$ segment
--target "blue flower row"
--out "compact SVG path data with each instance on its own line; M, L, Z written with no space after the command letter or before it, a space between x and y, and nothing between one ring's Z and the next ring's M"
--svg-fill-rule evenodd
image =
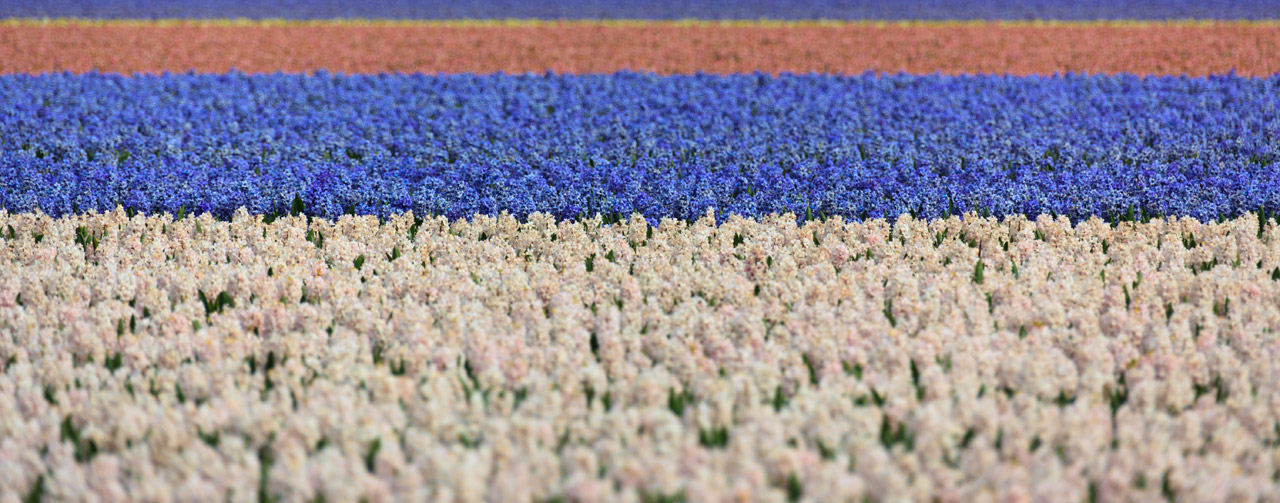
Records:
M359 2L336 0L155 0L0 0L0 17L163 18L271 18L304 19L355 18L426 19L498 19L521 18L554 19L774 19L909 20L993 19L1008 20L1043 19L1078 20L1115 19L1276 19L1277 7L1275 0L835 0L565 0L546 2L519 0L366 0Z
M1065 75L1056 77L940 76L701 75L665 77L646 74L584 75L339 76L321 75L0 76L0 132L0 209L61 214L110 210L119 205L145 213L206 211L225 217L242 206L255 213L285 213L300 198L309 214L332 217L347 213L389 215L405 211L455 217L507 211L520 217L536 211L569 218L599 214L693 219L714 207L718 214L880 217L910 212L929 217L970 210L998 215L1051 213L1071 216L1184 215L1207 219L1264 209L1280 212L1280 76L1263 79L1226 76L1204 78Z

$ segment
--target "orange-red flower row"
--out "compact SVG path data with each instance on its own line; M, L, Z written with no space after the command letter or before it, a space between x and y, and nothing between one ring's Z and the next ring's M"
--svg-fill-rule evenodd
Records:
M1280 25L1231 23L1209 24L940 24L882 25L861 24L807 25L624 23L548 23L480 25L226 24L64 23L0 25L0 73L89 72L224 72L234 69L251 73L328 71L351 73L408 72L480 73L507 72L609 73L625 69L663 73L812 72L849 74L862 72L1048 74L1067 72L1206 75L1232 72L1249 76L1266 76L1280 71Z

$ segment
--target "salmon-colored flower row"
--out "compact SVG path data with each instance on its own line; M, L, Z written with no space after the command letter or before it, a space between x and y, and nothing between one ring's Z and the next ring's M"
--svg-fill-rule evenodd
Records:
M132 216L118 212L64 217L0 214L0 501L212 501L761 501L1280 501L1280 226L1251 216L1214 224L1185 219L1114 223L1023 217L845 222L837 218L797 225L794 216L647 222L637 217L615 224L478 216L471 220L283 217L270 223L241 211L230 220Z
M349 73L410 72L476 73L507 72L610 73L623 70L675 73L810 72L853 74L865 72L1043 74L1072 72L1189 75L1224 74L1231 71L1244 76L1265 76L1280 72L1280 25L1272 23L1107 23L1021 24L1017 23L909 24L834 23L830 24L654 23L397 24L321 23L292 24L146 23L71 23L10 23L0 26L0 73L91 72L226 72L234 69L250 73L331 71Z

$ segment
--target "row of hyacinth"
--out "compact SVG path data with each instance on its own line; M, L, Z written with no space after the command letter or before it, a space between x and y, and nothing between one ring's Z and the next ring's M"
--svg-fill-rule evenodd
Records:
M105 215L0 215L0 501L656 502L1035 501L1278 501L1280 489L1280 226L1247 217L1209 225L1185 218L1113 225L1094 219L1073 226L1065 217L913 219L796 223L794 217L648 222L638 217L615 224L480 216L470 221L415 217L263 220L242 211L229 220L132 216L119 209Z
M440 19L508 19L513 18L566 19L748 19L948 20L965 19L1010 20L1056 19L1067 20L1128 19L1275 19L1276 3L1266 0L962 0L647 0L640 1L562 0L551 2L528 2L516 0L471 0L462 2L442 0L371 0L355 3L332 0L283 0L266 3L249 0L161 0L157 1L119 0L48 0L40 2L0 1L0 17L169 18L255 18L320 19L345 18Z
M592 216L696 219L710 207L722 216L793 213L805 218L839 216L862 219L910 214L932 218L969 211L994 215L1066 215L1070 220L1183 215L1205 220L1280 209L1280 78L1087 76L1029 77L987 76L657 75L403 75L347 76L321 73L312 75L0 75L0 129L6 133L0 156L0 207L12 212L42 211L53 216L124 208L146 214L208 212L225 219L241 206L254 214L283 214L300 202L307 214L332 218L349 213L388 216L408 211L454 218L506 212L522 218L539 211L562 219Z

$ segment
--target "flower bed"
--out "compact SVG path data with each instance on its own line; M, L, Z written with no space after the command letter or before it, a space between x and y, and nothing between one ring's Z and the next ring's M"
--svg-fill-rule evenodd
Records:
M992 74L1119 73L1198 76L1234 72L1239 76L1267 77L1280 70L1280 23L1164 23L916 23L879 25L864 23L785 24L762 22L490 22L396 23L341 21L306 23L72 21L0 23L0 73L97 72L132 73L190 72L305 73L321 70L351 74L404 73L611 73L623 70L650 71L662 74L779 72L858 74L868 71L921 74Z
M320 75L0 76L0 128L8 132L0 163L0 207L13 212L41 211L56 216L124 208L148 214L210 212L223 219L242 206L252 214L281 214L300 204L306 214L334 218L345 213L391 216L408 211L458 218L506 211L520 218L539 211L565 220L592 216L697 219L708 209L749 217L790 212L806 218L841 215L848 219L895 217L905 212L929 219L962 212L1136 219L1161 215L1216 219L1255 211L1280 212L1280 78L1097 76L1027 77L969 76L671 76L627 73L580 76L344 76Z
M343 217L335 221L289 216L268 224L241 211L231 220L129 216L121 209L102 216L0 215L0 423L1 499L137 498L250 501L452 500L457 501L972 501L994 496L1033 501L1172 499L1179 501L1269 500L1280 497L1276 402L1280 396L1280 226L1254 217L1207 224L1188 219L1159 219L1147 223L975 217L847 223L838 218L798 225L792 215L745 219L646 222L638 216L616 224L477 216L473 220Z

